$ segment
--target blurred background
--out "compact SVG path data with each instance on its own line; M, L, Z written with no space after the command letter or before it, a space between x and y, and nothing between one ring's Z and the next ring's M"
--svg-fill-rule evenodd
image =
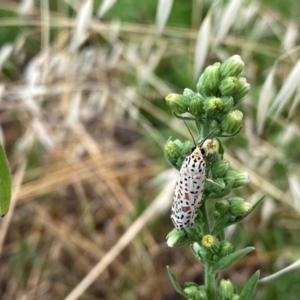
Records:
M202 0L181 1L91 0L28 0L18 1L0 0L0 136L7 153L13 176L13 198L9 214L0 223L0 296L1 300L22 299L84 299L88 300L103 299L183 299L174 292L166 271L166 265L170 266L182 284L187 281L203 282L203 268L192 255L188 246L168 249L165 237L173 227L169 217L174 181L178 173L170 168L163 156L163 145L170 136L184 140L191 138L184 124L173 117L164 100L169 91L180 93L187 87L194 90L198 76L206 66L239 53L246 64L243 74L252 85L251 91L239 106L244 114L245 126L237 138L224 140L226 155L232 168L249 172L251 183L245 188L234 190L234 195L253 202L266 192L264 204L244 222L227 232L236 249L254 245L257 249L231 268L222 272L220 277L232 279L238 290L256 270L260 268L262 278L300 260L300 122L299 117L300 83L299 38L300 4L298 0L255 1L247 0L216 1ZM272 281L259 285L255 299L300 299L300 270L296 269Z

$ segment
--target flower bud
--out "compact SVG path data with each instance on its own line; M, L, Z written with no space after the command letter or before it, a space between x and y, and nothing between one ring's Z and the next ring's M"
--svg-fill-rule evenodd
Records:
M204 262L207 253L206 252L197 242L195 242L191 245L191 249L197 260L201 262ZM198 235L198 240L199 238L199 233Z
M188 108L188 99L184 96L180 94L172 93L171 93L167 95L165 99L167 103L172 109L174 111L181 114L187 112Z
M209 191L211 190L214 193L217 194L224 190L224 189L226 185L223 179L222 178L218 178L214 180L212 185L210 189L210 190L208 188L208 192Z
M194 298L196 300L207 300L208 298L207 299L207 294L205 286L200 286L198 289L198 290Z
M212 120L210 124L210 129L213 130L214 130L214 133L219 127L220 129L220 126L219 122L215 121L217 120ZM217 137L217 134L216 135Z
M193 143L191 141L187 141L183 143L181 149L181 153L186 154L190 154L192 146L193 146Z
M171 140L168 140L166 144L164 145L164 149L165 155L168 161L172 164L176 163L178 158L180 157L181 151L181 150L177 143Z
M214 163L213 162L211 169L214 180L216 178L222 178L225 174L227 171L229 167L229 162L230 161L223 159Z
M242 77L240 77L236 83L234 91L232 94L232 96L234 100L234 106L235 106L240 103L242 99L249 91L251 87L249 83L247 83L246 78Z
M229 194L231 192L234 181L234 179L230 178L232 179L228 179L228 181L223 180L225 184L225 186L224 188L220 188L218 189L214 187L212 189L214 193L213 197L216 198L222 198ZM216 182L218 182L220 178L218 178L217 177Z
M224 108L223 103L221 99L222 98L210 97L208 98L206 98L203 104L203 108L206 113L211 116L213 116L220 113L223 109Z
M226 280L222 279L220 283L219 292L222 299L227 300L231 300L235 292L234 288L230 280Z
M194 242L192 245L192 249L194 253L199 253L197 252L201 251L202 248L201 247L197 242Z
M193 299L193 298L197 292L198 291L198 287L194 282L194 285L188 284L190 283L185 283L184 291L183 289L185 295L189 298Z
M234 170L231 170L227 172L224 179L226 183L232 179L234 179L234 182L232 188L236 188L247 185L249 182L249 176L247 172Z
M197 95L192 98L191 99L189 105L189 112L194 115L197 116L201 116L201 115L203 111L203 106L204 98L202 96L198 95Z
M239 300L240 298L240 296L236 294L234 294L234 296L230 299L233 300Z
M212 213L214 219L216 220L220 218L221 216L221 214L217 211L213 211L213 215Z
M191 100L195 95L196 97L196 93L190 89L189 88L185 88L183 92L183 96L184 96L189 100Z
M227 214L229 210L230 206L229 202L227 201L229 200L224 199L222 200L221 200L217 202L216 201L215 207L216 211L217 211L223 216Z
M220 77L220 73L219 68L221 64L219 63L214 63L216 64L207 67L204 72L199 79L198 83L197 84L197 91L206 96L210 96L217 95L218 93L218 86Z
M184 231L179 231L175 229L173 229L167 236L167 245L170 247L177 246L181 246L185 244L186 244L187 240L186 242L187 238L186 235Z
M183 147L183 143L178 139L174 140L175 145L176 143L181 149Z
M184 231L180 231L174 228L167 236L167 245L170 247L177 246L179 247L184 245L197 239L199 235L196 228L192 227L188 228L187 227Z
M220 243L219 256L220 254L223 258L224 257L232 253L233 251L233 246L230 242L226 241L221 241Z
M234 104L234 102L233 97L229 96L226 96L221 98L222 102L222 113L227 113L233 108Z
M238 80L236 77L227 77L221 81L219 86L219 90L222 96L231 96L233 93Z
M219 144L217 140L218 139L208 139L206 140L205 140L201 148L204 150L206 156L212 155L218 152L219 150Z
M233 133L239 129L242 124L243 117L243 113L241 111L237 110L235 110L226 115L221 125L222 130L230 134Z
M208 253L214 254L218 254L220 245L219 241L215 236L211 235L204 235L201 242L203 247L207 250Z
M232 76L237 76L242 72L244 65L244 63L239 55L234 55L230 57L227 60L221 64L220 69L220 73L223 78L225 77Z
M229 199L230 208L230 212L233 216L237 217L244 216L249 213L250 213L252 209L252 205L248 202L245 202L244 199L238 197L234 197L234 198Z

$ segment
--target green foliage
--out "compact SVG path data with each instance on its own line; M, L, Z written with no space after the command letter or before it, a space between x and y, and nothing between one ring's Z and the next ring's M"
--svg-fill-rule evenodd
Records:
M191 249L196 259L204 265L206 274L204 286L198 287L194 285L187 287L183 290L180 286L174 274L168 269L169 275L176 290L181 294L185 292L189 299L205 299L214 300L238 297L225 288L226 282L220 288L220 298L218 294L216 280L220 271L231 266L237 261L254 249L254 247L248 247L232 252L233 248L229 243L224 246L224 228L241 221L260 205L264 198L263 195L253 206L242 198L236 197L219 201L215 206L215 211L211 212L207 210L207 204L214 198L223 197L230 193L232 189L246 185L250 181L247 172L229 170L229 162L223 159L224 151L220 137L237 135L241 131L243 114L234 108L249 91L250 87L245 78L237 77L245 66L239 55L234 55L222 63L216 63L206 68L197 83L197 93L190 89L184 89L183 94L170 94L166 97L166 101L177 118L181 120L192 120L196 122L199 136L195 139L201 142L196 146L201 147L204 158L209 165L206 169L206 183L203 195L198 195L202 200L201 208L193 213L197 215L195 227L188 228L191 224L184 223L177 213L182 210L181 203L172 203L177 206L172 212L172 218L175 228L167 235L167 243L169 247L182 246L188 243L193 243ZM178 140L173 141L169 139L164 147L165 157L174 168L179 169L183 161L182 154L187 152L188 148L192 148L191 141L182 142ZM243 289L240 297L245 300L251 300L255 291L259 273L256 273L247 283ZM184 224L183 229L177 226L177 222ZM220 237L223 246L222 248L218 235L220 231ZM181 115L188 112L192 116ZM193 228L192 234L187 233ZM229 106L227 100L231 100ZM212 215L214 218L212 226Z
M0 219L5 216L9 208L11 199L12 185L10 170L7 158L6 157L3 146L0 143Z

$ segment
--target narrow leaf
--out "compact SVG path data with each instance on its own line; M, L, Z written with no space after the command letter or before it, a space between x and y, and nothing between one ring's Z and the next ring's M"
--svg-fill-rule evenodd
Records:
M280 90L273 103L269 111L269 114L273 113L276 108L276 112L273 117L274 118L281 112L283 108L296 90L297 87L299 83L300 73L300 58L290 73L284 84Z
M254 211L259 205L260 207L260 205L263 201L266 196L266 194L265 194L262 196L261 197L252 207L252 211Z
M12 52L13 50L13 46L10 44L4 44L0 49L0 70L1 70L3 65L8 58Z
M162 32L169 17L173 4L173 0L159 0L159 1L156 14L156 21L157 35L160 36Z
M171 281L176 291L183 296L186 297L182 288L179 284L176 277L169 267L168 265L167 268L166 266L167 270L167 271Z
M300 183L297 176L295 174L291 174L288 178L291 194L292 194L295 205L295 206L299 211L300 207Z
M212 15L208 14L207 15L200 27L197 38L196 43L195 51L194 64L195 65L194 72L194 80L196 80L199 75L201 70L202 70L206 57L209 44L209 40L211 35L211 16Z
M244 287L240 294L239 300L251 300L256 290L257 283L260 275L260 271L259 270L255 272Z
M300 101L300 82L298 85L294 99L289 112L288 118L291 118L296 111L296 107L297 107Z
M218 220L215 224L211 233L212 235L216 235L217 233L229 225L226 224L228 224L230 217L230 215L228 214Z
M288 25L287 29L282 40L282 43L285 50L288 50L292 48L297 44L297 40L299 32L299 27L297 23L298 22L290 22Z
M74 30L73 38L71 42L70 49L72 51L76 50L86 39L88 36L87 32L88 26L92 16L93 6L93 1L91 0L87 0L80 8L77 16L76 23Z
M234 22L237 16L237 14L241 5L242 1L243 0L231 0L226 7L220 22L219 27L215 41L214 46L215 47L219 45L219 44L227 34Z
M213 268L213 272L219 272L219 271L231 266L233 264L238 260L247 254L255 249L254 247L248 247L243 249L242 249L235 252L221 259L215 264Z
M8 162L2 145L0 143L0 218L5 216L9 208L11 197L11 189L12 185L11 180L11 176Z
M276 70L275 65L271 70L266 79L262 87L261 92L259 98L257 112L257 126L259 135L262 132L263 126L267 117L267 112L270 105L270 103L273 98L275 94L274 79L274 75Z
M295 262L287 267L273 274L263 278L260 280L259 281L260 283L264 282L268 282L277 278L283 275L284 274L289 272L295 269L300 267L300 259Z
M115 4L117 0L104 0L101 4L98 10L97 15L100 18Z

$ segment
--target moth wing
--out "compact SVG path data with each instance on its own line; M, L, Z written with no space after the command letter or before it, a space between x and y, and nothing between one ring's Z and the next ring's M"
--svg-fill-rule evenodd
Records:
M192 204L193 200L189 192L189 185L185 183L188 183L188 179L189 173L187 159L185 159L183 164L180 170L180 172L175 189L174 193L173 202L173 206L175 203L175 209L172 208L172 220L176 228L180 230L181 229L191 226L191 221L193 217L194 213Z

